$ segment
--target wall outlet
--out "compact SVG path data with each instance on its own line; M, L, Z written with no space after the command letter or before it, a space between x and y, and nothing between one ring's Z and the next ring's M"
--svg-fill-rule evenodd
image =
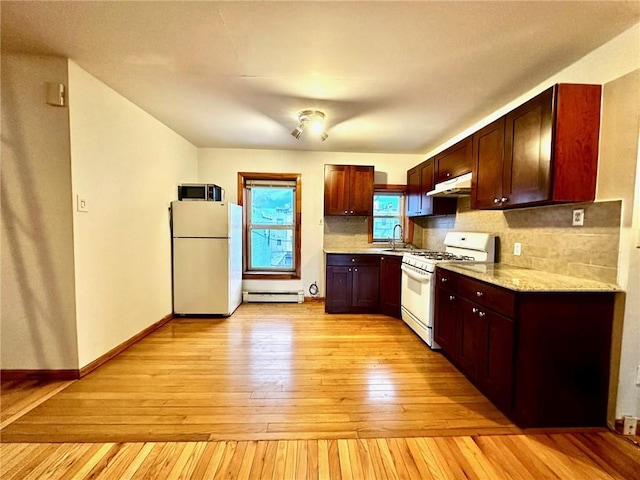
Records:
M572 226L583 226L584 224L584 209L577 209L573 211Z
M513 254L517 256L520 256L521 254L521 243L519 242L515 242L514 245L514 249Z
M623 435L636 435L638 419L637 417L629 416L623 416Z

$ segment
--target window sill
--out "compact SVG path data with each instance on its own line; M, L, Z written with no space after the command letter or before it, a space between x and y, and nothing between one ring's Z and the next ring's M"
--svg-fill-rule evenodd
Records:
M301 278L300 275L295 272L254 272L245 271L243 274L243 279L248 280L298 280Z

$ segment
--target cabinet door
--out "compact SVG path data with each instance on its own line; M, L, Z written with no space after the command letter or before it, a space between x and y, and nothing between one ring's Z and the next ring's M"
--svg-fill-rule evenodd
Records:
M328 312L347 312L351 306L352 296L353 267L339 266L326 266L326 287L325 310Z
M512 111L506 115L505 136L505 152L502 195L504 207L544 201L551 199L551 162L553 89L549 89Z
M397 318L401 318L401 267L402 257L398 256L383 256L380 260L380 312L386 315Z
M349 166L343 165L325 165L324 176L324 215L349 215Z
M435 316L434 321L435 325L435 339L442 349L452 360L456 361L456 343L460 301L456 294L444 288L437 286L436 291Z
M420 211L421 205L421 188L420 165L418 165L407 172L407 184L408 188L407 203L407 216L411 217L420 216L422 212Z
M486 344L483 348L486 353L480 373L480 382L487 396L492 399L497 406L507 413L511 411L513 402L514 348L514 328L512 320L490 311L480 309L478 313L485 313L484 318L486 322Z
M349 187L349 215L368 216L373 215L374 172L373 166L350 166Z
M461 303L461 308L462 312L458 330L458 340L457 361L461 371L471 379L477 382L483 356L481 354L486 344L486 323L483 317L479 314L481 310L478 305L463 299Z
M469 136L435 156L435 183L439 183L467 173L472 170L472 137Z
M379 267L368 265L356 265L353 268L352 299L351 303L355 310L362 309L374 311L378 309L379 301Z
M433 198L426 195L426 193L432 190L435 186L434 177L434 159L429 159L420 165L420 176L421 182L420 193L421 205L420 207L421 215L429 215L433 214Z
M504 137L505 119L503 117L481 129L473 135L473 169L471 195L471 208L477 209L500 208L502 196Z

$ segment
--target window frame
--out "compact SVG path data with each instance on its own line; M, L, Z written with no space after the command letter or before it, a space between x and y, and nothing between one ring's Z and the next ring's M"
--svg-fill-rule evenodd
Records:
M401 217L402 231L403 237L401 240L402 243L412 243L413 235L413 223L409 221L409 218L406 213L407 199L407 186L400 184L374 184L374 196L378 193L398 193L403 195L403 203ZM374 214L369 216L368 227L368 243L373 244L373 243L380 244L386 243L386 241L373 240L373 232Z
M243 207L243 279L271 279L275 280L290 279L301 279L301 213L302 209L301 178L301 174L297 173L275 173L253 172L238 172L238 204ZM249 253L248 248L249 244L248 239L249 231L247 219L247 211L244 200L248 198L247 185L247 181L267 181L271 180L282 181L295 181L295 200L294 225L293 232L294 266L293 270L282 271L248 270L248 257Z

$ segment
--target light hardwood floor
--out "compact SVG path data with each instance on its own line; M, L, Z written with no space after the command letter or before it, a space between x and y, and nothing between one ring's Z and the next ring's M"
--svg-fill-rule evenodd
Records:
M80 381L42 387L46 400L27 413L37 396L27 388L22 395L17 387L4 384L0 460L0 478L349 478L638 478L640 455L638 448L608 431L521 432L439 354L431 351L400 321L380 315L325 315L320 302L300 305L244 305L229 319L175 319Z

